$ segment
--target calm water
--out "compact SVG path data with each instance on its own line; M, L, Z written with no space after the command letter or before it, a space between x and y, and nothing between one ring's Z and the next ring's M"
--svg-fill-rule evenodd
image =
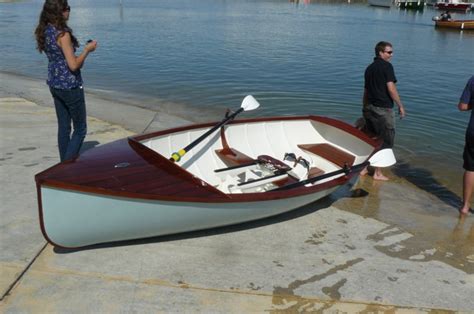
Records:
M331 116L353 123L360 115L364 68L372 61L373 47L380 39L394 43L393 63L399 81L397 85L409 116L397 124L396 153L400 162L393 171L447 201L460 193L461 155L468 114L458 112L456 106L461 92L468 78L474 74L474 32L435 29L431 20L438 12L429 7L422 12L370 7L364 3L296 3L280 0L70 0L71 12L70 24L81 43L90 38L98 39L100 47L88 60L83 73L88 88L117 91L145 99L147 106L175 105L209 109L217 113L228 107L237 108L245 95L253 94L263 106L251 115L278 115L314 114ZM45 78L46 57L35 52L33 34L43 0L0 4L0 70ZM474 15L458 13L453 18L474 19Z

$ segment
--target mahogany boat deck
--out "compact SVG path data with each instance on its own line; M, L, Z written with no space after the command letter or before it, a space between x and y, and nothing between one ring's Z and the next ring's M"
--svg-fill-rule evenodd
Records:
M87 151L72 162L61 163L37 175L36 179L39 184L45 182L49 185L61 188L80 187L81 190L93 192L98 191L115 194L144 194L177 197L199 197L228 198L225 194L211 186L202 184L201 180L197 179L179 167L174 167L167 159L152 152L147 152L145 146L139 153L128 144L133 142L123 139Z

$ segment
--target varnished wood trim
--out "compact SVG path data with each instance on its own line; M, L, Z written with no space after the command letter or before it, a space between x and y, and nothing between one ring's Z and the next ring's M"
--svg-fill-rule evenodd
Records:
M44 224L44 217L42 203L42 199L41 186L39 183L36 185L37 191L38 207L39 215L39 222L41 231L43 235L43 236L47 242L56 247L68 249L68 247L66 247L59 245L53 241L51 239L48 235Z
M215 150L216 155L229 167L230 166L236 166L240 165L249 164L253 162L255 162L255 160L241 152L235 149L226 147L228 148L219 149Z
M217 195L205 198L196 196L196 197L165 196L156 194L147 194L127 192L120 192L83 186L78 186L50 180L45 181L41 185L60 189L106 196L117 197L126 199L166 201L175 202L216 203L252 202L258 202L290 198L314 193L340 185L344 184L358 172L349 174L349 176L343 176L327 182L309 187L304 186L292 189L282 191L259 193L230 194L224 198Z
M225 126L221 128L220 133L221 141L223 149L228 149L230 148L228 144L227 139L225 135L225 131L226 127Z
M257 202L290 198L315 193L335 186L344 184L349 178L359 173L352 173L345 177L341 177L319 184L309 187L301 187L283 191L260 193L230 194L225 194L211 186L205 184L204 189L213 192L211 196L199 196L199 190L202 190L203 181L195 177L188 172L172 163L167 159L138 142L146 139L175 132L206 127L212 127L216 123L207 123L205 124L193 125L136 136L129 138L129 143L133 143L131 148L137 148L142 153L141 156L150 162L148 158L151 158L151 163L158 167L164 167L166 170L191 180L196 183L196 196L165 196L157 194L150 194L131 192L123 192L78 185L49 179L45 174L51 169L61 166L61 164L55 166L35 176L37 184L68 190L103 195L133 199L141 199L162 201L183 202L212 203L241 202ZM344 122L329 118L316 116L301 116L297 117L283 117L261 118L238 120L233 120L230 124L259 122L270 121L282 121L303 120L307 119L324 123L343 130L359 138L374 147L374 151L380 146L380 142L374 140L370 138L365 134Z
M319 176L324 174L325 172L325 171L317 167L311 167L309 170L308 175L308 179L311 178Z

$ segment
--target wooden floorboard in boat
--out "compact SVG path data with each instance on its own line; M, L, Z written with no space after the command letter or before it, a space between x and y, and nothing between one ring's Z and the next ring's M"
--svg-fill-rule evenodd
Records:
M336 147L330 144L326 143L321 143L317 144L298 144L298 147L304 150L319 156L333 163L342 168L346 165L350 167L352 166L355 160L355 156L343 151Z

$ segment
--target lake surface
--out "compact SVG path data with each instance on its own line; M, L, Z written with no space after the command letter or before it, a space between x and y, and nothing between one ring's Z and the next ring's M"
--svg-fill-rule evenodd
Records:
M469 77L474 74L474 32L435 29L430 18L440 13L428 6L423 12L371 7L365 3L323 2L299 3L275 0L70 0L72 9L69 23L81 43L92 37L99 42L99 49L89 57L83 71L86 87L106 91L119 99L123 97L142 99L144 106L189 108L190 115L198 114L205 107L214 121L227 108L238 108L243 97L252 93L263 106L249 115L256 116L312 114L329 116L352 123L360 116L364 69L373 60L375 42L386 40L394 45L393 65L399 81L397 85L407 111L407 118L397 122L396 154L400 164L393 168L394 173L405 178L449 203L455 203L461 194L462 152L469 114L458 112L457 105L461 93ZM35 51L34 32L43 0L0 3L0 70L41 78L46 76L47 58ZM474 19L473 14L453 13L454 19Z

